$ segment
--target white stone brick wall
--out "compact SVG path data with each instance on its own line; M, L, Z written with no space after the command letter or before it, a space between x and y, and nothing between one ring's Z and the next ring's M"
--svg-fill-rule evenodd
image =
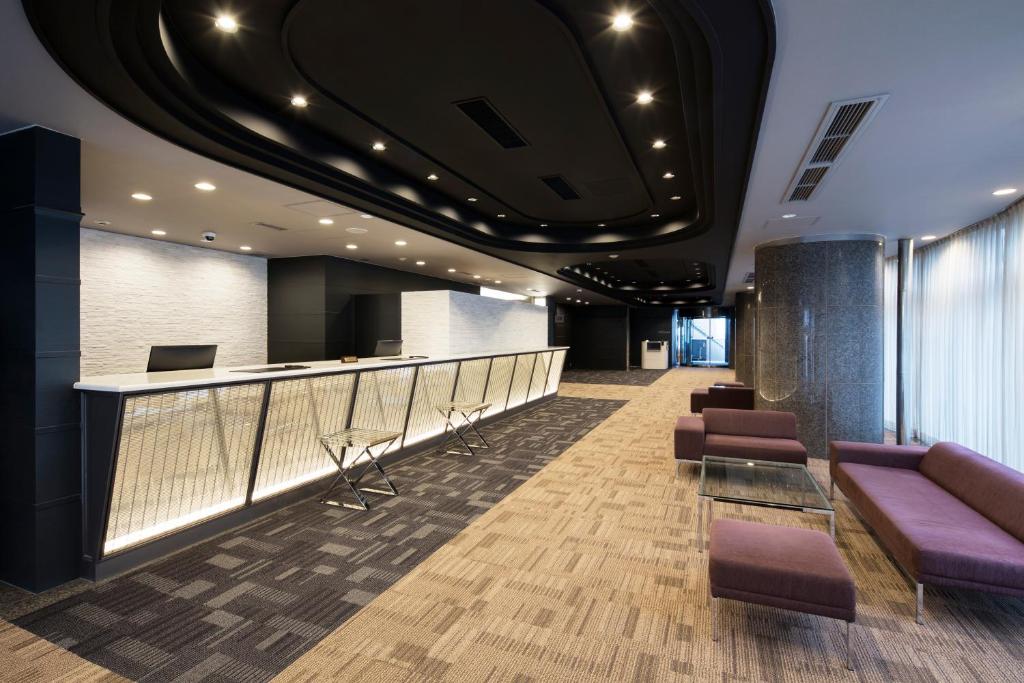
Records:
M217 366L266 363L267 346L267 276L266 259L81 228L81 376L144 371L151 344L218 344Z
M411 292L402 294L402 315L403 353L433 356L466 353L485 353L547 347L547 308L524 302L510 301L453 291Z

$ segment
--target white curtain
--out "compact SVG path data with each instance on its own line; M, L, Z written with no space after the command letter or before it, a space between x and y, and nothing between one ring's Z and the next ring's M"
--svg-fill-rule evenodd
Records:
M914 435L927 445L936 441L955 441L1024 472L1024 270L1024 203L1018 203L1000 214L945 239L915 250L910 314L910 353L909 420Z
M896 257L886 258L884 270L884 316L883 339L884 381L883 387L884 399L884 408L883 419L884 429L894 431L896 427L896 352L897 330L897 295L898 261Z

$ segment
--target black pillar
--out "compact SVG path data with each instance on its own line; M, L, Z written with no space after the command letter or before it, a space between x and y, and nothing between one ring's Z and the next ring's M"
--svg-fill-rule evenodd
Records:
M81 537L80 405L72 386L79 376L79 300L80 147L77 139L38 127L30 127L0 136L0 229L5 237L0 275L0 442L0 579L36 592L65 582L80 575Z

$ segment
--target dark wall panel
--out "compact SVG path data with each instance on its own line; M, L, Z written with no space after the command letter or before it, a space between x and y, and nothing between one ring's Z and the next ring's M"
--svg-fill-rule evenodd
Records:
M625 370L627 358L628 322L626 306L576 306L571 309L570 348L568 359L571 368L578 369L613 370Z
M651 309L635 308L630 311L630 366L641 366L642 342L646 340L671 342L672 309Z
M360 302L365 297L413 291L450 290L479 294L479 287L466 284L329 256L269 259L268 264L268 361L272 363L332 359L347 354L370 355L377 337L369 338L385 329L396 338L400 336L400 301L397 308L368 300L360 312ZM375 326L374 331L359 330L361 320Z

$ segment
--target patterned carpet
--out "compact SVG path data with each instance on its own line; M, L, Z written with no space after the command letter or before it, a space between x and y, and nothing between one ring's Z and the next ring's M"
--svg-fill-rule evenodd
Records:
M330 633L620 407L621 401L561 397L483 428L484 436L495 446L475 457L418 455L388 469L401 495L392 499L370 496L372 509L366 512L327 507L311 501L294 505L124 577L104 583L20 618L17 625L112 671L134 680L212 679L238 681L266 681Z
M696 540L696 465L675 480L671 454L673 421L687 410L690 390L729 376L725 371L672 370L650 386L562 384L559 401L588 397L629 401L339 626L325 635L278 676L283 681L761 681L1024 681L1024 601L968 591L927 590L924 627L914 623L914 592L843 499L837 500L837 544L858 585L858 619L853 642L854 673L845 670L842 660L843 628L833 620L730 602L722 603L719 642L711 642L706 553L698 552ZM83 667L82 660L15 629L0 629L0 671L11 672L37 647L50 667L19 677L24 680L53 680L58 667ZM815 515L718 504L714 515L825 530L825 519ZM225 666L216 671L198 670L212 680L246 680L244 669ZM322 579L325 601L335 600L342 576ZM191 626L204 629L203 614L215 612L199 599ZM249 552L242 544L227 549L209 547L210 556ZM810 466L822 483L827 483L827 463L815 460ZM236 614L251 597L251 592L220 609ZM538 421L538 442L546 442L548 427ZM83 675L99 675L86 661ZM347 536L330 541L348 546ZM193 648L211 647L200 638ZM258 629L253 639L268 637Z
M669 371L665 370L654 370L632 369L628 371L602 370L564 370L562 376L562 383L600 384L641 386L649 386Z

